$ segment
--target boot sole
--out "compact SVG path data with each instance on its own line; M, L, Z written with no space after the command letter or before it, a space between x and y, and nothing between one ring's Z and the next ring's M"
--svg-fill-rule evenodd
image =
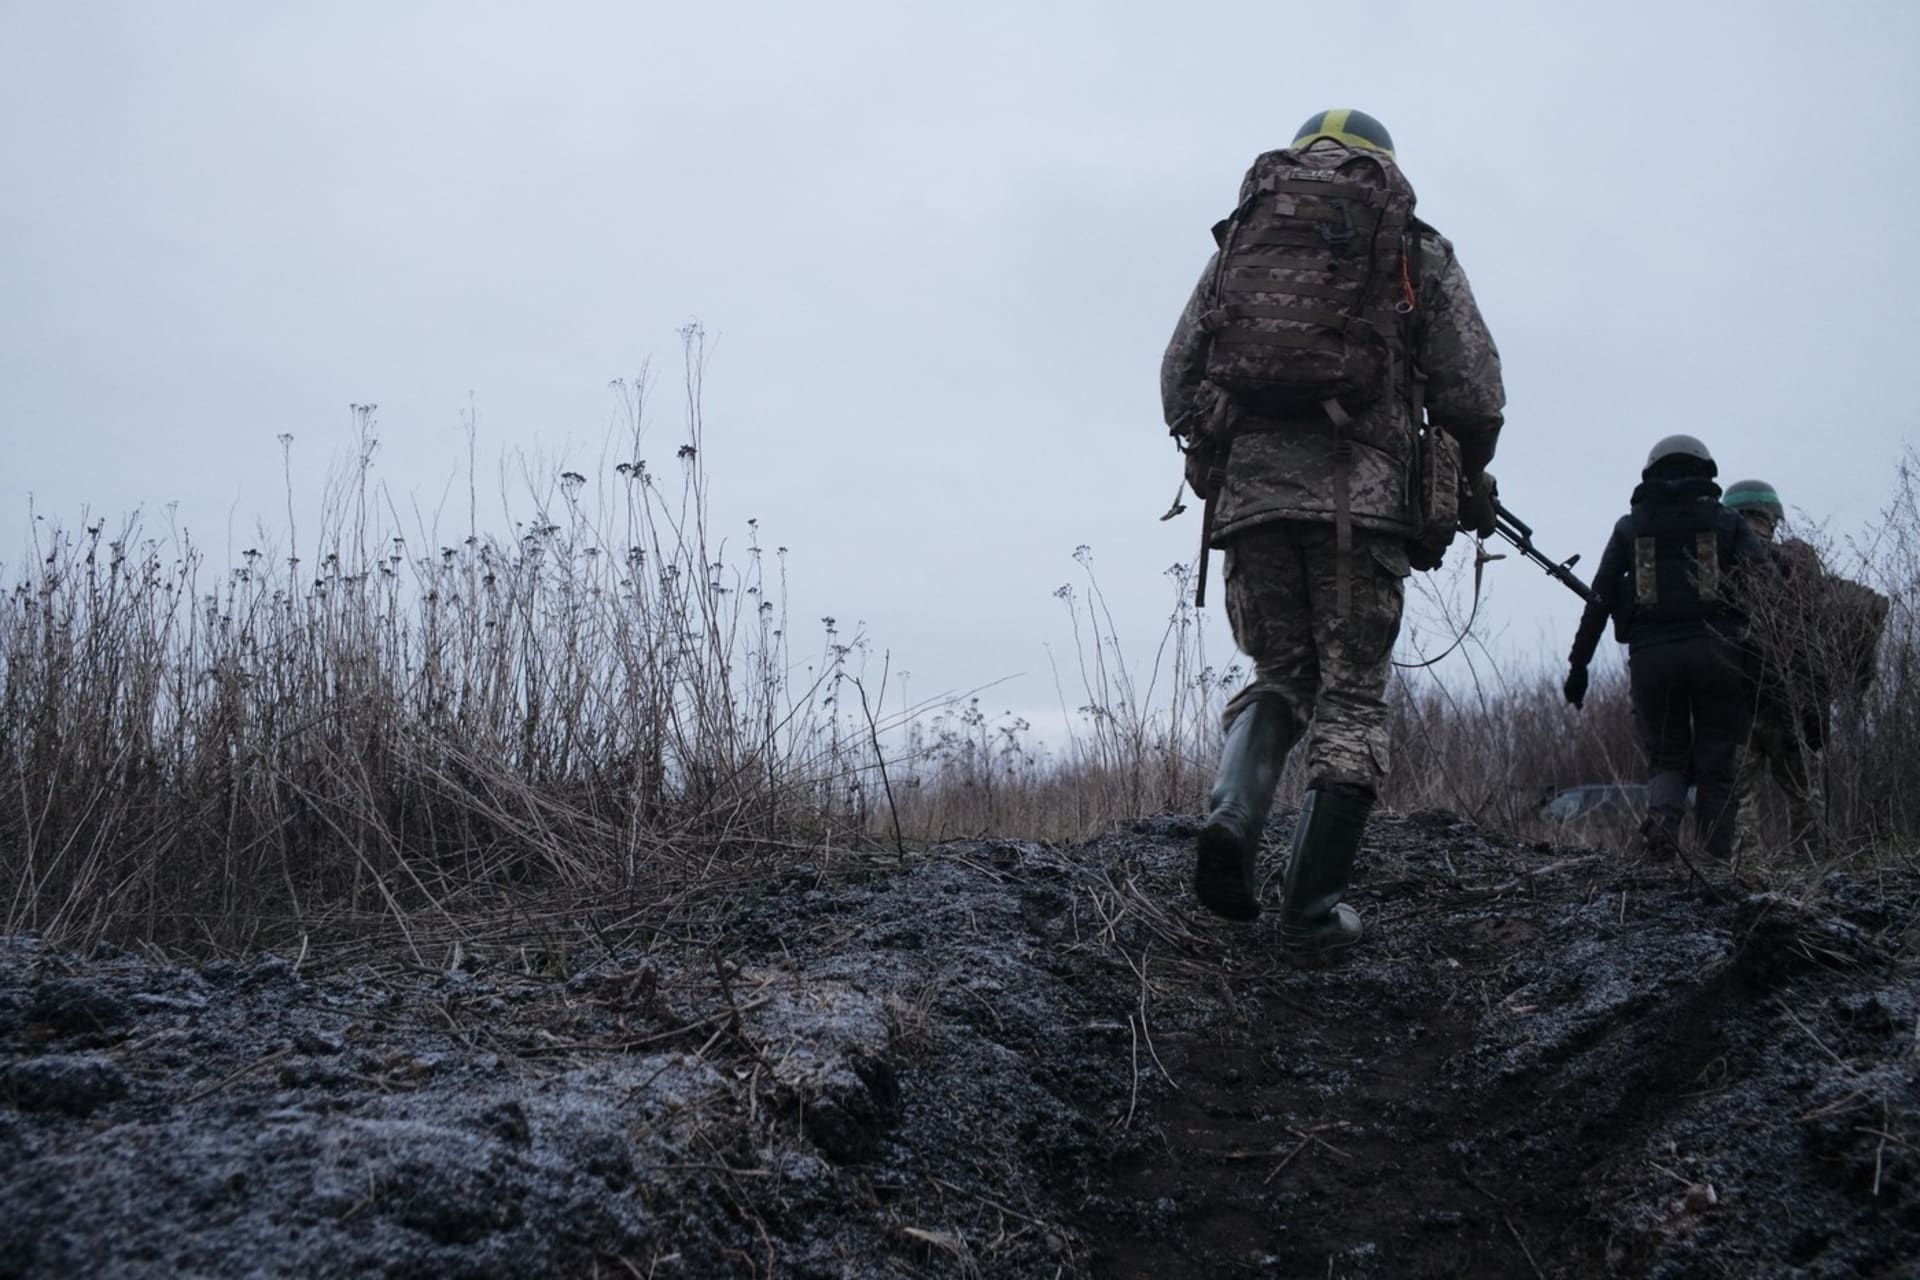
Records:
M1208 910L1226 919L1247 923L1257 919L1261 910L1252 882L1253 855L1245 850L1237 835L1224 827L1207 826L1199 837L1194 885L1196 896Z

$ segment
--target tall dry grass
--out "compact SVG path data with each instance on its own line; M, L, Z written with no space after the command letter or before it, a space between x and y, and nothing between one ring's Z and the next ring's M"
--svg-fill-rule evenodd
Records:
M1844 846L1911 845L1920 827L1920 639L1920 453L1910 448L1892 472L1892 492L1863 536L1836 541L1823 526L1804 519L1788 530L1812 550L1827 571L1880 593L1886 604L1884 628L1866 671L1870 681L1861 689L1854 680L1858 648L1856 592L1800 594L1755 611L1754 630L1762 648L1807 656L1785 664L1784 698L1788 717L1825 717L1829 724L1826 748L1806 761L1824 780L1827 828Z
M365 923L450 926L518 895L645 903L748 876L795 844L859 840L873 824L874 743L893 727L873 719L863 740L840 705L856 652L828 622L818 651L798 654L786 618L785 547L766 548L751 524L743 551L723 554L710 535L701 410L703 335L687 330L680 429L660 447L645 375L612 386L622 419L595 473L521 474L523 519L511 538L480 528L478 482L469 458L469 522L455 534L402 514L375 473L379 439L374 406L353 407L354 456L332 479L319 528L299 529L290 495L286 526L220 571L191 537L136 520L69 530L38 523L27 566L0 609L0 778L0 901L8 930L223 945Z
M1167 625L1137 650L1124 648L1087 547L1074 553L1080 576L1058 590L1066 645L1054 672L1067 734L1042 747L1025 721L989 713L979 696L913 703L882 652L829 617L802 643L788 614L787 553L750 521L737 553L711 532L702 411L704 336L688 328L673 423L657 423L648 374L612 384L619 423L590 472L522 465L500 497L520 514L511 537L483 527L473 433L469 431L467 518L456 532L397 505L379 479L377 411L355 405L351 457L333 475L315 528L295 520L292 440L282 439L289 488L284 523L222 569L186 533L134 520L34 526L33 542L0 611L0 925L73 942L95 937L216 948L397 933L428 963L439 947L510 927L521 935L662 916L856 849L907 851L909 843L971 834L1073 840L1135 815L1200 811L1219 745L1219 711L1244 674L1191 601L1191 567L1170 567ZM1516 667L1469 638L1462 676L1442 683L1410 670L1391 689L1397 756L1382 799L1401 809L1440 806L1498 826L1527 829L1553 787L1640 775L1623 680L1597 680L1584 716L1559 702L1557 662ZM1893 599L1873 687L1840 707L1827 763L1837 829L1859 844L1920 831L1920 792L1909 779L1920 750L1920 511L1910 459L1876 537L1842 565ZM1465 627L1460 569L1422 597L1428 626L1446 635ZM1302 785L1296 758L1282 788Z

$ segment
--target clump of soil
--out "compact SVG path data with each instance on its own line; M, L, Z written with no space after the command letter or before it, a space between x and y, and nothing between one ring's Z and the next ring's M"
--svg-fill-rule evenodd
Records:
M426 963L323 969L275 954L187 969L112 950L58 954L25 937L0 943L0 1275L169 1274L1028 1276L1896 1276L1920 1254L1920 878L1909 864L1826 879L1794 896L1593 851L1521 844L1432 812L1375 820L1354 895L1370 933L1345 967L1304 973L1278 963L1272 921L1238 927L1201 915L1186 888L1193 823L1154 819L1072 849L995 841L947 845L894 866L805 867L732 902L696 937L629 933L586 949L469 947ZM1278 818L1268 846L1283 849L1291 819Z

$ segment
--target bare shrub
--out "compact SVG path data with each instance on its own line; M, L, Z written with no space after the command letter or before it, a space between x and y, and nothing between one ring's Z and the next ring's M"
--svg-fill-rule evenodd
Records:
M521 474L529 512L511 539L480 530L476 482L464 536L403 519L373 474L378 438L374 406L354 406L354 459L331 483L321 528L302 541L292 521L219 576L186 532L149 532L139 520L38 533L27 570L0 608L0 777L0 896L8 929L226 946L375 920L408 933L451 929L535 891L598 904L650 902L740 878L796 840L861 836L871 819L859 784L873 764L835 705L847 653L829 622L825 650L810 668L791 654L783 591L785 548L766 554L753 527L742 560L729 563L709 540L700 406L703 336L687 329L684 433L663 464L647 458L646 376L613 387L624 422L596 473Z
M1015 716L991 717L976 695L941 707L928 724L913 723L904 762L911 799L902 806L910 829L928 838L1005 833L1039 839L1081 839L1130 817L1196 811L1204 802L1221 736L1220 711L1242 677L1241 667L1216 668L1207 658L1204 614L1193 606L1193 567L1175 564L1164 575L1173 592L1168 620L1142 669L1131 664L1095 573L1092 549L1082 545L1073 552L1083 581L1061 585L1054 593L1066 613L1072 646L1071 678L1054 671L1066 735L1049 747L1034 741L1030 724Z
M466 530L443 536L436 519L403 516L376 475L376 408L353 406L353 456L331 479L319 527L303 536L293 517L290 438L287 520L219 571L185 530L83 520L77 529L39 523L0 615L0 894L6 930L226 949L316 937L400 936L426 964L482 939L563 958L571 935L664 916L766 879L777 863L822 864L847 850L966 835L1077 839L1134 816L1202 811L1220 741L1219 711L1245 673L1209 660L1205 617L1191 605L1192 567L1169 568L1169 620L1141 664L1123 647L1087 548L1075 552L1082 579L1058 590L1074 652L1056 683L1068 733L1044 747L1021 718L990 713L977 694L916 704L868 640L823 617L818 651L798 652L788 616L786 547L766 548L753 521L737 557L710 536L701 408L703 335L684 331L684 403L678 437L649 458L649 377L613 383L621 423L590 473L524 463L501 493L514 535L483 531L470 431ZM1467 631L1463 676L1443 682L1409 669L1389 690L1397 755L1382 800L1399 809L1442 807L1499 827L1540 830L1537 804L1557 786L1641 777L1623 677L1601 673L1581 715L1560 702L1558 662L1514 670L1471 634L1459 566L1427 598L1444 637ZM1837 706L1827 764L1832 825L1857 845L1882 845L1920 829L1920 626L1920 506L1911 456L1874 538L1830 559L1893 602L1871 686ZM1304 783L1300 751L1282 779L1283 800Z
M1800 640L1824 667L1818 678L1791 682L1789 693L1794 711L1819 711L1829 691L1833 696L1830 727L1822 766L1829 833L1858 846L1879 847L1911 839L1920 829L1920 789L1914 785L1920 766L1920 593L1920 454L1910 448L1896 470L1894 492L1867 537L1835 547L1818 528L1804 533L1829 569L1875 590L1886 599L1885 624L1863 689L1845 667L1858 650L1857 637L1848 633L1856 614L1847 608L1786 611L1763 618L1762 626L1792 625L1812 630L1782 637L1788 648Z

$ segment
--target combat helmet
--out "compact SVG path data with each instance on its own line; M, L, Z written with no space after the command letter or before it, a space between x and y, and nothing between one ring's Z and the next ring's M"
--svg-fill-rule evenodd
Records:
M1723 505L1741 512L1756 511L1763 513L1776 523L1784 521L1784 510L1776 490L1771 484L1761 480L1748 479L1735 482L1726 489L1723 498Z
M1391 158L1395 155L1392 140L1386 128L1378 120L1364 112L1353 109L1330 109L1315 114L1307 119L1296 132L1290 148L1298 148L1320 139L1330 139L1352 148L1362 148L1380 152Z
M1697 438L1686 434L1673 434L1658 440L1650 451L1642 473L1644 479L1650 479L1656 467L1663 463L1669 464L1662 470L1677 470L1681 460L1691 460L1692 465L1684 470L1700 472L1709 477L1717 476L1717 466L1707 446Z

